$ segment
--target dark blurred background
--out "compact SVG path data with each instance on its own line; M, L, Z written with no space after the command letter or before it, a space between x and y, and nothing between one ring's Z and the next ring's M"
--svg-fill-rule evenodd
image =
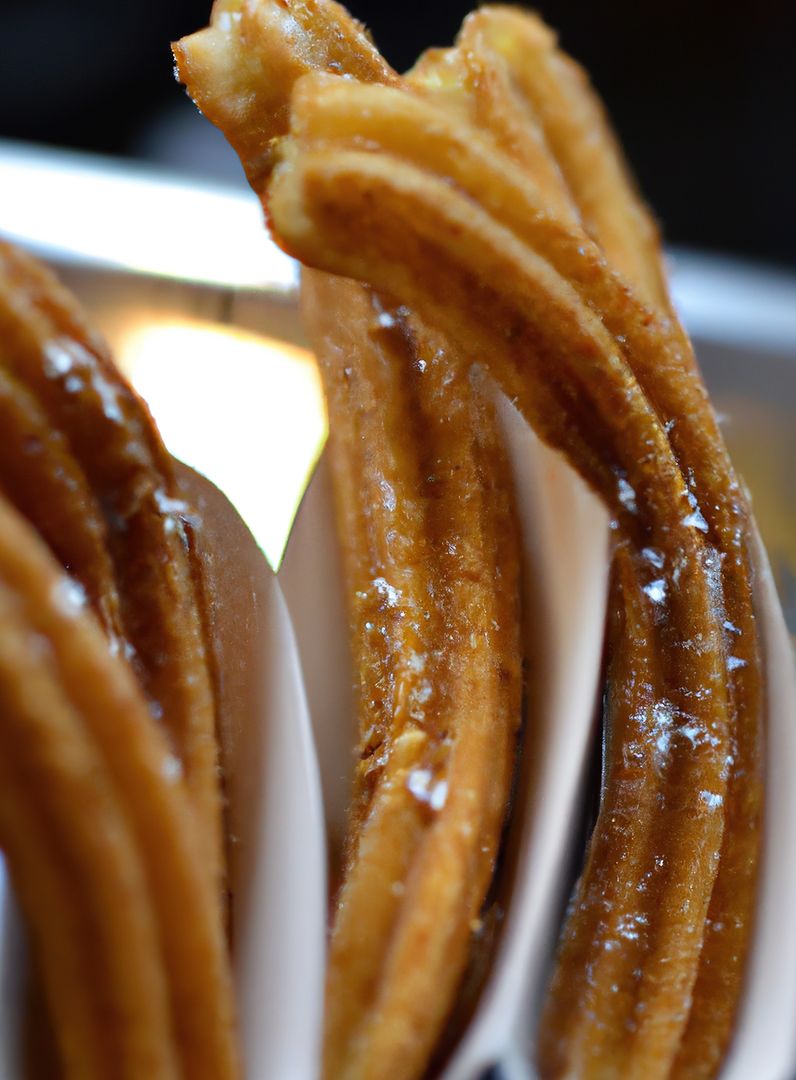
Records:
M793 0L668 0L664 3L623 0L600 4L570 0L543 0L536 6L559 33L565 48L588 67L610 110L645 193L659 215L668 241L741 253L796 265L796 214L793 207L796 176L796 20ZM0 136L139 157L210 176L240 179L236 165L199 119L173 78L168 42L206 23L210 0L13 0L0 0ZM449 43L471 2L352 0L352 12L369 24L378 43L394 66L405 69L424 46Z

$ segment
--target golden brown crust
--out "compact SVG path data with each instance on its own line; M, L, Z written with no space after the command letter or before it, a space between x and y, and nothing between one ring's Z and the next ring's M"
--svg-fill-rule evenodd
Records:
M324 1068L326 1077L413 1076L420 1075L439 1036L467 961L472 930L491 878L507 804L520 702L517 536L509 494L508 467L498 443L494 413L442 339L357 284L308 273L303 291L310 332L324 373L337 506L352 613L352 638L359 689L360 754L349 830L347 867L337 902L330 947Z
M287 132L290 118L289 99L293 84L308 71L326 70L366 80L388 81L395 76L361 26L335 0L265 0L253 3L242 0L215 0L209 26L173 44L177 75L206 116L223 131L236 151L252 186L257 191L273 166L272 141Z
M351 151L333 153L326 149L303 155L291 196L300 190L306 201L297 214L279 201L289 182L287 171L275 177L271 207L277 225L290 220L297 230L290 239L313 237L299 252L304 258L370 280L410 301L431 321L436 321L463 348L479 349L544 436L571 450L571 431L551 431L551 417L539 413L534 391L540 382L527 366L518 378L517 365L546 358L549 382L575 357L592 359L600 332L590 329L591 341L572 334L573 323L585 330L590 320L572 319L571 298L551 280L548 268L534 280L530 263L519 273L520 255L504 231L497 231L462 199L420 172L404 170L401 163ZM676 657L672 684L677 694L710 691L721 715L725 684L741 688L741 702L734 707L746 733L748 770L739 769L745 805L752 810L751 825L736 833L732 844L738 854L726 865L740 884L736 943L747 940L759 833L760 777L760 697L756 637L749 603L750 585L742 559L744 506L731 479L730 491L700 517L696 494L682 487L666 497L661 486L668 441L653 435L658 423L623 375L613 393L606 389L619 373L611 352L597 345L602 371L580 368L573 372L578 382L595 373L593 414L609 428L606 446L619 436L601 462L614 462L602 491L631 537L664 553L671 573L682 561L678 543L700 547L699 537L686 537L682 525L699 532L709 514L733 523L725 582L727 602L748 614L742 634L745 653L728 677L725 666L721 610L714 598L705 595L704 569L694 571L703 583L691 582L703 599L685 596L682 578L670 595L683 609L673 617L672 642L709 641L719 668L706 676ZM703 855L700 862L678 864L684 875L700 876L702 895L710 895L715 868L708 854L710 843L721 841L704 813L705 838L695 846ZM725 713L714 758L712 782L695 788L724 799L728 731ZM722 950L728 975L724 1029L737 997L741 950L732 948ZM644 540L620 501L632 489L640 519L662 523ZM708 471L695 466L689 478L699 493L721 476L712 459ZM361 230L359 252L353 254L340 228ZM700 607L707 622L695 634L689 620ZM690 952L692 969L700 947L695 938ZM695 709L685 700L677 707L690 716ZM544 326L532 320L534 311L544 311ZM692 842L686 829L679 835L685 849ZM692 986L680 983L682 1001L687 999ZM568 344L566 355L555 356L556 345ZM704 910L697 905L696 919L704 925ZM555 296L566 302L556 315ZM680 471L672 460L672 481ZM400 259L413 269L404 273ZM496 341L494 327L503 327ZM705 716L705 731L713 723Z
M539 268L466 202L459 208L448 186L374 157L346 152L330 163L327 155L308 155L302 160L308 171L297 186L313 206L312 244L317 237L319 248L301 247L307 261L333 251L335 268L365 276L405 298L430 321L436 321L461 349L480 349L504 387L548 438L562 445L568 436L558 415L539 417L534 391L539 379L556 380L556 371L574 375L607 430L602 458L610 484L601 491L635 541L659 552L670 573L678 574L677 591L669 591L673 640L703 642L705 651L673 653L669 688L675 707L694 716L698 731L712 734L696 754L672 758L672 837L681 854L669 857L674 871L657 900L670 917L650 961L660 975L660 987L652 975L645 984L662 995L662 1010L668 1009L672 992L687 1000L696 969L704 917L715 874L713 850L721 841L722 815L700 811L695 792L706 791L721 800L726 784L727 719L721 627L701 564L700 542L686 490L655 416L611 350L603 344L601 327L579 311L571 295L547 272L534 276ZM339 227L362 229L357 255L341 249ZM684 891L691 894L691 910L684 924L679 906ZM279 224L289 220L275 194L271 209ZM572 358L590 362L572 372ZM671 964L673 941L680 963ZM378 207L378 227L370 217ZM679 800L690 791L687 807Z
M574 1067L588 1073L587 1064L604 1057L604 1045L618 1030L621 1042L612 1048L617 1075L627 1068L631 1035L623 1021L638 993L648 942L657 930L649 919L657 917L645 898L656 893L662 870L659 837L655 836L664 775L661 766L666 756L655 742L670 735L661 722L656 726L656 712L666 695L664 674L660 667L658 634L629 549L622 545L614 557L607 644L609 663L606 709L606 741L600 812L590 843L586 861L561 941L549 1002L568 1001L567 1017L559 1016L549 1003L540 1038L540 1065L543 1075L558 1075ZM622 842L617 842L616 821L622 822ZM604 986L615 988L606 996Z
M712 1073L726 1048L739 991L754 902L760 823L761 698L751 582L747 511L696 367L691 348L672 311L656 228L632 187L620 151L583 73L565 55L555 52L553 36L535 19L506 8L485 8L466 19L454 56L465 56L472 75L457 91L472 98L471 111L479 127L499 132L503 149L522 164L541 189L544 200L565 223L573 208L612 266L618 268L656 312L656 320L599 268L598 262L570 241L566 252L548 244L550 256L626 345L640 384L666 421L677 420L669 436L683 472L689 476L721 554L726 623L734 628L727 646L737 665L729 674L735 749L726 802L728 820L687 1031L675 1068ZM665 378L659 351L663 343L667 356ZM520 121L506 126L505 116L515 117L521 109Z
M543 1027L544 1074L713 1075L729 1038L752 918L762 805L760 657L752 601L749 514L696 369L693 352L670 307L654 224L636 195L598 103L577 67L555 49L554 37L534 18L500 7L471 15L454 50L427 54L404 82L368 73L364 82L311 72L282 90L291 94L290 135L284 135L256 180L277 239L306 264L364 281L396 297L441 332L459 353L485 364L544 440L559 449L606 501L631 552L619 556L626 622L656 641L661 652L652 690L632 685L631 674L654 663L642 647L616 653L617 700L603 807L566 935ZM605 951L600 909L606 869L621 853L644 902L637 910L620 884L606 928L640 916L648 930ZM633 744L641 716L649 727L636 784L622 774L622 756ZM669 725L662 760L655 759L652 728L664 718ZM213 98L213 81L190 91ZM643 792L656 791L655 813ZM268 93L280 90L278 72Z
M217 900L202 862L203 847L186 791L174 770L174 760L125 664L111 653L91 617L76 605L73 590L37 537L5 504L0 505L0 674L3 792L0 802L0 840L34 940L67 1076L234 1076L236 1065L230 983Z
M648 304L669 311L670 305L657 227L637 191L600 100L590 86L587 74L557 46L556 37L537 15L511 7L496 5L475 10L465 21L458 39L459 52L479 58L480 69L495 78L501 76L515 100L523 106L522 128L536 127L541 133L545 151L526 167L535 180L546 167L542 156L554 163L577 211L577 218L587 233L608 256L610 262ZM505 113L505 94L501 94L485 123L492 127Z
M102 602L117 625L113 627L153 706L173 741L203 820L208 872L220 888L222 875L220 798L218 784L214 702L183 520L190 509L181 501L169 457L145 407L116 370L102 342L90 330L72 298L43 267L11 245L0 245L0 364L10 387L21 387L26 395L29 421L33 413L53 431L48 446L71 460L71 474L81 485L76 489L63 482L58 492L50 482L54 511L73 519L86 511L82 542L104 540L108 554L94 552L92 561L75 568L78 580L101 573ZM34 523L50 536L40 505ZM18 458L6 468L9 479L21 463ZM107 580L109 561L114 580Z
M87 599L111 641L121 644L122 634L119 600L107 547L107 535L102 513L83 471L75 460L62 433L53 427L32 393L5 370L0 367L0 425L3 435L0 447L0 486L8 499L27 519L45 541L63 566L85 592Z
M696 494L687 490L659 421L601 336L601 331L547 267L531 260L504 226L484 217L463 197L430 177L428 157L422 155L424 170L406 168L402 159L334 147L325 130L326 140L308 138L296 161L275 174L270 205L275 224L285 230L303 258L354 276L363 277L401 296L460 345L490 357L490 366L544 436L564 447L570 432L556 432L550 416L540 415L534 394L540 381L527 362L544 363L539 375L554 386L563 371L591 397L593 413L608 429L601 460L613 476L600 488L629 536L661 553L671 575L684 560L691 566L690 597L683 573L671 580L670 697L683 715L698 715L697 728L715 741L699 763L697 754L673 762L669 782L674 815L671 826L681 854L667 853L673 872L657 902L673 916L686 893L692 905L686 923L677 917L660 931L648 963L659 974L646 977L649 1015L676 1017L662 1045L662 1029L645 1028L638 1061L671 1060L686 1019L685 1005L693 987L716 869L713 849L721 844L723 816L677 802L685 793L705 791L716 802L725 798L729 742L724 685L728 682L720 610L709 592L701 555L698 525ZM745 786L753 804L759 797L759 697L754 667L750 673L752 732L758 738ZM678 640L711 642L715 667L700 670L672 651ZM730 479L730 493L710 508L738 527L745 510ZM699 444L692 450L694 487L714 486L720 473L712 457L709 468L699 468ZM740 864L747 899L754 888L754 856ZM342 220L360 236L357 253L342 244ZM745 641L753 662L757 656L753 624L747 619ZM712 694L713 705L694 708L689 695ZM634 523L621 498L632 491L638 518ZM668 471L674 486L668 496L661 485ZM361 88L372 107L376 88ZM755 826L739 838L756 843ZM686 823L692 811L701 836ZM303 108L303 94L295 95L294 108ZM748 938L748 903L742 933ZM652 532L640 535L638 520ZM733 602L739 598L737 589L727 592ZM736 965L727 951L728 970ZM566 354L554 351L566 341ZM290 202L300 192L301 204Z

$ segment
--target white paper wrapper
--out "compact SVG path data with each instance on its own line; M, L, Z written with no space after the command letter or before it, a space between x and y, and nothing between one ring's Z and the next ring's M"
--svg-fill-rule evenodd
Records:
M326 914L326 844L318 768L295 637L278 582L253 538L224 495L197 474L183 468L181 475L188 500L202 519L201 550L212 581L211 635L221 677L219 692L229 831L232 837L229 861L235 974L244 1057L249 1077L308 1077L317 1075L322 1017Z
M4 867L0 863L0 993L2 997L2 1007L0 1011L0 1076L15 1080L23 1074L22 1024L26 985L26 973L27 960L20 913L10 890L9 883Z
M320 766L326 823L331 851L337 850L343 837L353 770L353 750L356 738L356 718L348 624L328 458L324 454L319 461L299 509L285 552L278 577L289 609L298 645L305 688Z

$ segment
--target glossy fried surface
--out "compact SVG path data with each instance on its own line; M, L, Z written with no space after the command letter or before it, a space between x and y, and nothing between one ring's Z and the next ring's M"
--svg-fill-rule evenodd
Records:
M728 458L688 341L668 302L654 225L632 187L604 116L581 71L556 49L554 37L537 19L506 8L485 8L467 19L456 49L427 53L405 80L355 70L371 45L348 25L349 52L336 72L323 62L303 76L270 63L289 41L281 25L256 42L220 18L204 40L223 70L232 55L247 57L251 103L281 88L291 110L274 109L261 130L275 140L253 177L277 240L307 265L367 282L404 303L462 355L485 365L542 438L560 451L602 497L614 516L621 545L617 573L624 620L615 634L606 787L587 863L567 922L540 1035L540 1064L544 1076L714 1076L730 1038L753 915L762 805L762 685L752 591L749 510ZM200 105L224 96L224 79L184 66L193 39L182 45L180 71ZM264 0L243 6L244 22L275 8ZM318 56L328 55L325 28L318 24ZM233 146L240 116L225 117ZM609 869L618 863L627 877L614 882ZM282 11L307 10L288 1Z
M0 772L0 841L31 935L67 1077L230 1077L237 1076L230 980L217 899L202 861L204 846L186 788L174 770L174 759L123 659L110 653L101 631L37 535L3 501L0 505Z
M190 509L180 500L170 459L146 409L115 368L102 341L90 329L72 297L45 268L11 245L0 244L0 406L7 420L0 459L0 486L45 538L70 574L80 583L105 626L114 647L124 652L143 686L153 712L169 734L201 816L208 855L205 865L219 889L222 877L221 805L218 780L214 698L186 534Z
M665 1058L677 1044L697 965L723 828L723 815L715 810L725 795L728 736L721 622L702 564L702 542L687 489L659 421L597 320L579 303L567 285L484 214L425 171L350 150L333 156L322 151L302 158L304 190L319 213L313 220L312 240L300 252L309 261L334 250L336 269L370 278L408 301L430 322L436 322L462 350L477 349L528 418L556 446L568 448L571 432L560 412L541 411L535 389L539 383L555 386L558 379L569 377L591 407L590 438L600 424L605 432L597 465L602 473L600 490L635 543L649 547L677 579L677 589L667 591L671 640L668 688L672 708L693 717L699 744L695 751L673 752L668 763L668 802L662 809L670 873L657 892L654 906L663 914L643 985L645 1013L659 1021L668 1017L665 1046L658 1045L659 1026L642 1036L641 1060ZM281 200L287 188L273 187L271 215L279 222L298 220ZM341 246L343 220L346 231L359 225L363 238L355 256ZM676 649L677 642L700 642L697 650ZM700 791L717 801L702 810ZM378 225L371 219L377 206Z
M60 1067L67 1077L236 1076L238 1067L221 889L223 868L214 703L190 542L195 520L179 496L172 463L143 404L126 384L73 300L48 271L13 246L0 243L0 594L0 635L7 653L0 666L4 791L0 813L0 842L31 935L46 1014L37 1006L37 1024L52 1024Z
M289 99L291 86L304 74L324 69L370 81L390 81L397 78L359 24L334 0L268 0L252 3L247 0L215 0L209 26L171 45L178 74L205 115L222 130L237 153L252 186L257 190L274 165L272 139L288 130L290 116Z
M443 340L363 287L324 275L308 274L302 289L308 326L325 378L337 507L351 611L355 671L358 677L360 742L343 880L337 900L330 943L324 1070L326 1077L420 1076L437 1040L467 962L472 933L492 875L512 777L514 743L520 712L519 593L516 525L512 513L507 464L497 438L494 412Z
M652 333L666 337L670 369L680 368L679 377L661 378L661 366L642 340L649 314L641 307L627 325L627 309L616 289L601 298L593 290L588 293L624 339L634 343L643 360L634 359L634 369L646 393L668 419L674 452L694 491L702 484L701 505L707 503L706 520L715 531L722 571L727 651L733 653L735 666L728 672L733 706L729 718L733 760L725 807L730 827L726 828L686 1034L674 1070L709 1076L720 1060L730 1035L753 913L760 820L761 703L749 559L747 512L694 363L691 348L676 321L667 291L657 232L633 188L619 150L584 73L556 48L554 37L538 20L507 8L483 8L466 19L458 48L435 58L434 73L419 72L430 93L438 94L440 80L433 77L445 63L445 95L469 102L469 114L496 134L504 150L523 162L561 219L574 215L598 243L611 266L620 269L641 298L649 301L658 318ZM604 806L596 831L611 827L612 816ZM561 1015L572 1015L571 997L562 995ZM577 262L569 261L566 269L575 280ZM558 981L570 988L571 972ZM581 888L589 888L586 874Z
M639 1025L651 1032L640 1060L669 1061L679 1039L696 972L723 826L721 811L729 772L740 779L750 816L737 832L738 866L748 900L752 895L759 815L759 679L753 623L747 618L745 635L726 628L722 597L712 592L711 571L723 561L702 540L708 525L695 491L702 484L716 488L714 467L682 475L665 428L606 329L573 293L572 286L506 228L424 169L347 148L336 152L308 141L294 163L276 176L270 204L273 220L286 225L292 248L303 258L369 280L409 301L427 320L440 326L460 347L490 357L490 368L544 438L561 448L602 493L639 551L649 547L664 567L670 638L664 642L670 662L669 697L676 715L696 719L701 749L671 755L673 820L666 835L680 850L667 856L673 871L656 900L672 917L672 928L661 936L649 959L661 973L660 1000L643 1003L645 1016L669 1017L665 1045L644 1019ZM576 429L576 436L593 440L600 424L600 452L579 460L571 429L540 407L537 386L556 386L562 378L589 401L589 426ZM750 771L727 769L732 750L724 687L741 681L728 675L726 637L742 638L746 656L734 653L733 671L746 669L737 726L751 735ZM730 496L712 505L715 515L730 520L727 567L743 566L742 502L733 483ZM729 602L750 614L748 579L726 573ZM706 791L715 803L706 810L682 800ZM355 254L344 237L353 225L363 237ZM724 953L728 970L737 967L731 943ZM749 935L749 903L737 937ZM644 989L657 995L656 978L648 977ZM683 895L690 897L685 921L681 919ZM375 88L364 88L371 106ZM297 118L302 97L296 94Z
M537 15L507 6L495 5L476 10L465 20L454 51L467 67L480 111L478 125L502 133L505 148L516 155L516 144L526 144L534 136L538 153L524 162L527 172L537 183L548 173L559 181L545 184L545 194L552 202L554 186L559 188L560 199L552 205L560 217L567 202L585 231L607 255L612 265L646 303L668 307L669 301L657 227L637 193L600 100L590 87L587 73L557 47L556 36Z
M85 595L115 648L121 648L123 634L118 594L111 560L107 550L107 532L101 509L91 489L85 474L75 459L63 434L52 425L32 392L6 370L0 369L0 413L3 436L0 442L0 485L9 500L36 529Z

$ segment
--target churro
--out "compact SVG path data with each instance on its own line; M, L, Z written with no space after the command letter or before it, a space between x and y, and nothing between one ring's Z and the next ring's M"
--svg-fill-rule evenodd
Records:
M372 44L338 6L325 0L254 0L215 6L210 27L179 44L174 54L189 91L239 149L277 241L306 265L362 281L392 297L444 338L452 363L484 365L544 441L560 451L602 498L614 518L618 541L605 790L587 861L564 932L540 1036L542 1075L714 1076L730 1038L753 914L762 804L762 687L752 591L750 512L729 460L689 344L668 299L656 227L634 190L602 110L579 69L556 48L554 36L538 19L507 8L483 9L467 19L456 48L427 53L403 80L373 60Z
M33 531L4 502L0 507L0 675L3 794L0 798L0 841L31 932L66 1075L93 1077L234 1077L236 1058L229 975L218 901L205 868L203 839L173 757L123 659L110 653L98 626L83 608L80 596Z
M173 465L143 404L127 385L70 295L34 260L6 243L0 247L0 414L3 420L0 477L0 676L3 795L0 799L0 843L31 935L35 966L65 1077L237 1077L238 1064L223 896L222 832L213 695L189 541L196 523L179 493Z
M483 127L500 134L503 149L517 159L531 142L534 158L523 162L558 217L566 220L573 210L613 267L621 271L641 298L650 303L659 317L652 333L668 339L668 378L661 380L659 362L649 359L646 313L617 294L598 297L587 281L588 293L607 321L643 358L630 361L644 390L669 422L678 417L669 436L682 471L689 477L706 508L706 519L715 531L723 569L727 643L736 665L729 673L733 710L734 769L729 778L726 807L730 827L726 829L685 1040L675 1070L700 1059L704 1071L714 1070L729 1040L753 910L760 811L760 692L750 580L747 512L694 362L692 350L673 313L655 225L637 195L616 143L584 73L555 47L555 37L537 19L507 8L484 8L465 19L458 48L445 54L446 75L456 63L469 74L456 80L455 93L471 99L470 114ZM501 118L519 113L520 121L509 125ZM440 79L423 80L437 93ZM562 1010L571 1015L571 1001L563 1000ZM740 642L749 655L739 655L735 646ZM567 265L575 280L577 260ZM611 817L605 810L596 830ZM448 102L455 91L447 85ZM740 785L734 776L747 774Z
M329 1077L418 1076L434 1048L460 982L494 866L512 778L514 742L520 714L518 556L507 465L498 441L494 411L440 337L361 286L322 275L308 274L303 287L308 325L324 376L330 419L332 459L348 591L352 601L352 638L359 693L360 744L344 871L332 928L328 977L324 1075Z
M185 538L189 508L181 501L170 460L146 409L115 368L102 341L91 330L72 297L43 266L8 244L0 246L0 369L26 392L29 418L33 416L31 398L35 404L36 421L52 431L46 445L60 447L80 485L74 491L65 476L58 495L51 479L48 492L54 499L51 512L83 518L84 543L102 543L108 553L72 564L72 553L61 551L66 566L85 584L100 611L107 607L114 643L123 649L142 683L154 713L169 733L204 823L203 836L208 848L207 869L219 889L224 875L213 692L194 583L194 574ZM9 473L35 463L35 455L13 456L8 452ZM40 505L27 511L44 535L53 538ZM102 584L85 580L88 573L102 573Z

